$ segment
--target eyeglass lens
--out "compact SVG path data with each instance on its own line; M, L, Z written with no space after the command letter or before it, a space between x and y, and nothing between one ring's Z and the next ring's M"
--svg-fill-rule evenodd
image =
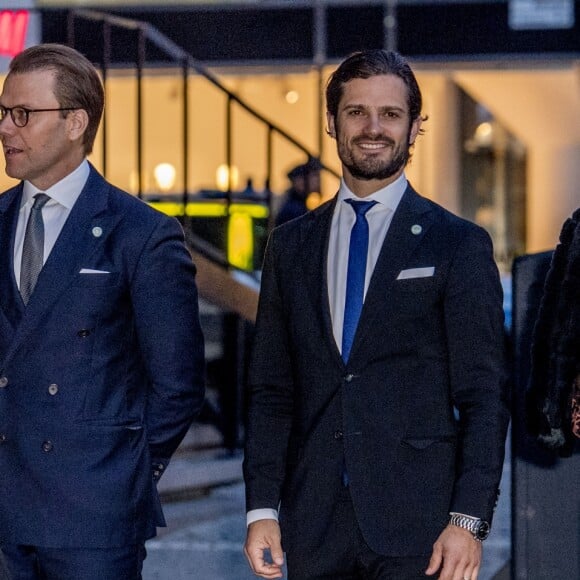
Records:
M8 109L4 107L0 107L0 120L4 120L9 113L10 113L12 120L17 127L23 127L27 124L28 120L28 111L21 107L16 107Z

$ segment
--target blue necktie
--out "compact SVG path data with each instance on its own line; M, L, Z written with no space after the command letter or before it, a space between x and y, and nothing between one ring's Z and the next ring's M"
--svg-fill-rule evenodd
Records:
M352 228L350 239L345 304L342 343L342 357L344 362L348 361L358 323L363 306L366 268L369 240L369 227L365 216L368 210L375 205L377 201L357 201L347 198L346 202L352 207L356 214L356 221Z

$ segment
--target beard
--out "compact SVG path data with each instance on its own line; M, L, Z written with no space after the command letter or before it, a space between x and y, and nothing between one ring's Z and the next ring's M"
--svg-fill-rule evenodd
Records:
M389 138L384 136L371 138L361 136L354 140L360 139L385 143L390 146L393 152L392 157L388 160L384 160L378 155L360 155L357 159L353 153L353 149L346 144L341 144L338 140L338 154L342 163L355 179L364 180L384 180L390 178L406 166L410 156L409 145L410 129L405 141L397 145L396 142Z

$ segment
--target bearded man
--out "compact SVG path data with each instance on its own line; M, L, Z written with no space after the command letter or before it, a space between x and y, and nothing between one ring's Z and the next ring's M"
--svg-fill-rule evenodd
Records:
M290 580L415 579L437 574L441 580L477 580L482 556L482 542L489 532L502 469L508 412L504 396L506 371L503 332L502 292L489 236L483 229L454 215L415 192L403 172L423 121L421 92L408 62L395 52L375 50L352 54L332 75L326 90L328 132L336 141L343 174L337 196L319 208L274 230L267 246L249 380L251 390L244 471L246 486L248 528L245 552L254 573L264 578L280 578L285 560Z

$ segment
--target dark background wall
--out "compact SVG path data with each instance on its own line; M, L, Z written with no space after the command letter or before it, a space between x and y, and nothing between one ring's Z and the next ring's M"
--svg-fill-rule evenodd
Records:
M106 11L120 16L149 22L199 60L219 64L247 62L311 62L314 57L315 14L313 8L301 5L297 7L188 7L115 8ZM397 6L397 49L405 55L415 59L429 59L445 57L478 58L500 58L517 55L549 57L580 54L580 1L575 2L576 21L572 28L556 30L511 30L508 24L508 3L483 1L464 3L455 2L430 4L402 3ZM384 19L386 15L384 4L375 2L360 2L355 5L326 6L326 53L329 60L340 59L354 50L383 47L385 43ZM68 9L43 9L42 29L43 41L65 42L66 38ZM88 53L100 45L94 31L94 25L87 29L87 34L82 34L82 24L79 35L86 43ZM117 38L114 42L113 58L121 60L129 58L125 39ZM147 57L154 60L158 55L151 53Z

